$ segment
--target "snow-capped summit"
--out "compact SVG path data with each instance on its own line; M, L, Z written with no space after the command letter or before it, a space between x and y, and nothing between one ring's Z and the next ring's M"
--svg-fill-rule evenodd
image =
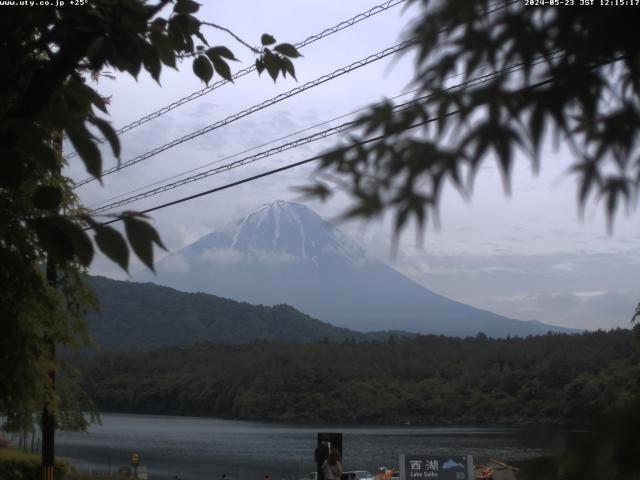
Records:
M345 237L336 227L325 221L309 208L300 204L280 200L264 205L238 222L232 236L231 247L247 254L258 252L274 252L318 264L324 257L337 256L353 263L360 263L366 260L363 250Z
M152 281L184 291L203 292L256 304L289 304L316 318L336 325L362 331L383 330L404 330L412 332L457 335L472 335L481 331L491 336L522 335L541 333L558 328L538 323L515 320L448 299L421 286L385 264L368 259L360 247L306 206L281 200L262 206L227 229L211 233L156 264L157 277L145 272L137 276L136 280Z

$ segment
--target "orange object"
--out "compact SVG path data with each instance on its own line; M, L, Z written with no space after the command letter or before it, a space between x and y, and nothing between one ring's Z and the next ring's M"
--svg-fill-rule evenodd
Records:
M492 479L493 477L493 469L491 468L485 468L480 471L480 475L476 478L483 480L488 479Z

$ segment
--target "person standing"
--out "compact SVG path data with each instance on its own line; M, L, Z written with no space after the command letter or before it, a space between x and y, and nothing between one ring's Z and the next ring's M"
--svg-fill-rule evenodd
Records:
M326 441L322 441L315 449L314 454L314 461L317 466L317 480L325 480L322 467L324 463L328 457L331 451L331 447L330 443Z
M328 457L322 465L322 472L325 480L340 480L343 472L343 468L340 453L338 449L332 448L330 453Z

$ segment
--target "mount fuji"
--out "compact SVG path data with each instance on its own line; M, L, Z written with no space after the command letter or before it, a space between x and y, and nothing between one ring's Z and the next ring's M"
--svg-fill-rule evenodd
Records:
M262 207L238 221L231 229L212 232L156 264L157 274L143 273L134 277L134 281L149 281L184 291L208 293L251 303L269 305L288 304L320 320L339 326L361 331L396 330L426 334L438 334L458 336L474 335L481 332L494 337L534 335L568 330L539 322L515 320L441 296L418 284L384 263L369 259L362 248L346 237L338 228L327 222L306 206L280 200Z

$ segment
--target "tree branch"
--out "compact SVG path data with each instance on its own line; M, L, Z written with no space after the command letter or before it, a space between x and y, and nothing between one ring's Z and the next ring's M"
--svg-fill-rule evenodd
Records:
M201 22L201 25L206 25L226 32L230 35L240 43L249 49L254 53L260 53L260 50L250 45L242 39L229 29L213 23L209 22Z

